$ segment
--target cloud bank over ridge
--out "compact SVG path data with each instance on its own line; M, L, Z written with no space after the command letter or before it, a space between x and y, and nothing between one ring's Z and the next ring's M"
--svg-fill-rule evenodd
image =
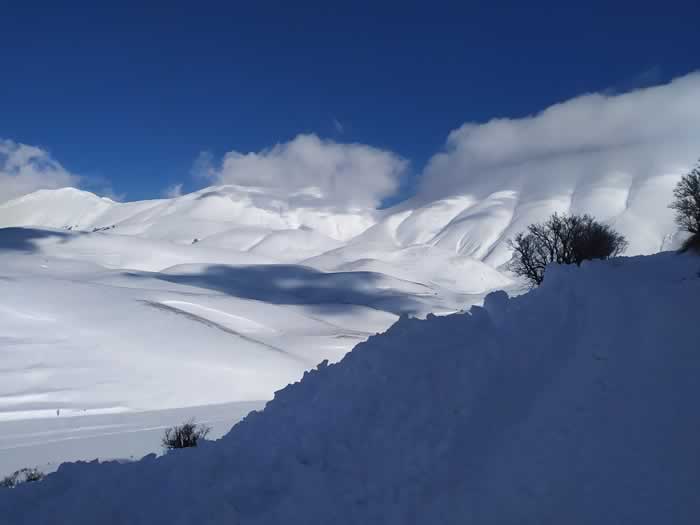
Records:
M428 163L421 179L420 196L428 200L458 193L469 193L481 198L498 190L514 190L531 198L570 193L572 186L579 188L616 181L625 186L633 177L640 181L655 175L673 174L688 168L700 154L700 74L693 73L667 84L616 95L588 94L552 106L533 116L516 119L495 119L483 124L466 123L449 134L445 150L435 155Z
M302 134L290 141L259 152L241 153L234 150L226 153L218 167L209 167L206 171L207 177L219 184L232 184L261 188L275 194L285 194L293 200L308 206L335 206L367 208L376 208L383 199L397 192L400 179L406 172L408 162L396 154L366 145L341 143L322 139L313 134Z

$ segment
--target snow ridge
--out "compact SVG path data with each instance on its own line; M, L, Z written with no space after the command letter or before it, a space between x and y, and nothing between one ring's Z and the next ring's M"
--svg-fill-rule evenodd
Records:
M440 257L446 254L499 267L511 256L506 241L534 222L541 221L553 213L588 213L610 223L628 238L630 255L654 253L661 246L671 248L679 246L672 212L667 206L672 198L672 190L683 170L652 174L610 171L589 179L570 174L541 183L536 180L522 180L516 174L472 184L459 194L431 201L421 195L387 210L320 208L307 208L258 189L231 185L212 187L171 199L118 203L77 189L43 190L0 205L0 227L19 226L105 232L179 244L201 243L210 248L233 250L287 263L303 263L331 271L365 258L393 265L395 274L407 269L415 274L422 264L430 264L433 250L424 250L415 265L408 261L400 253L417 247L441 249Z

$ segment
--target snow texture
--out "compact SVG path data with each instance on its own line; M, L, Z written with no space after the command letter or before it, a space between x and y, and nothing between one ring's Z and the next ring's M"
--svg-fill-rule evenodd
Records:
M496 291L467 313L418 320L404 316L386 332L358 345L337 364L323 363L302 380L279 391L262 412L253 412L222 439L201 447L134 462L64 464L44 481L0 492L0 515L4 523L203 524L441 523L694 524L700 522L700 424L696 404L700 394L697 313L700 302L700 258L664 252L654 256L585 263L580 267L549 267L543 286L515 299Z

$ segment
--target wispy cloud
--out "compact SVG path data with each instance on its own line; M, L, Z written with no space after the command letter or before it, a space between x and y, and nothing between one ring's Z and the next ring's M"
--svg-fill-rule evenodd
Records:
M163 191L163 196L167 198L174 198L182 196L183 183L178 183L170 186Z
M212 152L208 151L202 151L195 160L190 170L190 175L196 179L210 179L216 177L216 171L214 165L214 156Z
M40 148L19 143L9 140L0 140L0 203L32 192L41 189L52 189L70 186L77 186L80 182L80 177L69 172L53 159L48 152Z

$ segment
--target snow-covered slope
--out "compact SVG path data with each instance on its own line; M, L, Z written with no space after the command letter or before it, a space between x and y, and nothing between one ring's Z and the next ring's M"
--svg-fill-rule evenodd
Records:
M498 291L468 313L422 320L403 318L384 334L361 344L336 365L323 365L276 395L263 412L251 414L221 440L199 448L128 464L66 464L44 481L0 492L0 513L4 523L104 523L300 524L319 523L441 523L696 524L700 518L697 488L700 483L700 421L695 404L700 392L696 321L700 300L700 258L665 252L655 256L586 263L581 267L551 267L542 287L514 299Z
M46 469L65 460L127 457L135 451L158 451L158 439L134 443L133 427L120 423L126 415L144 411L154 414L149 428L162 428L162 411L190 407L188 416L210 420L208 405L226 403L260 403L324 359L336 361L359 342L393 324L402 312L423 316L430 312L450 312L482 300L483 292L472 294L381 272L382 268L354 268L336 272L323 272L312 267L280 263L277 259L208 242L182 243L103 231L87 232L50 229L0 228L0 477L27 463ZM102 435L109 426L113 447L82 444L78 447L56 446L57 441ZM61 429L36 433L37 425ZM307 232L302 229L293 231L302 241ZM507 280L491 269L497 283ZM16 435L28 437L23 445Z
M203 405L262 401L324 359L337 361L358 342L393 324L402 312L423 316L430 312L448 313L480 301L488 290L511 284L511 280L480 261L424 246L409 247L381 259L362 258L343 265L338 259L329 268L299 263L339 249L377 222L381 214L375 211L303 209L248 189L227 185L168 200L119 203L76 189L40 191L0 205L0 319L2 368L0 372L0 434L11 432L3 422L52 417L82 416L63 425L76 434L98 415L193 407L192 413L206 415ZM47 457L54 435L50 434L21 450L0 440L0 475L6 474L22 458L34 464L36 458ZM127 455L132 448L123 447L102 458ZM77 458L64 450L52 462Z
M14 226L59 228L86 231L98 230L127 235L136 235L147 238L190 243L196 238L200 239L232 230L259 228L260 235L251 241L262 241L266 232L302 228L318 232L321 239L326 238L341 240L353 237L375 222L374 211L355 209L343 212L295 206L281 199L272 197L256 189L229 185L209 188L176 198L120 203L78 189L41 190L0 205L0 227Z
M46 253L67 258L76 257L110 267L157 271L182 263L216 263L251 264L276 262L308 265L323 271L374 270L402 279L435 284L463 292L481 292L508 284L508 279L492 271L510 258L507 241L531 223L542 220L554 212L590 213L610 223L629 239L628 255L645 254L680 246L669 204L673 187L683 170L654 173L605 172L594 178L563 170L561 176L540 180L519 177L516 170L508 168L494 176L467 184L458 195L432 200L426 198L427 192L388 210L304 208L258 189L231 185L208 188L173 199L119 203L77 189L43 190L0 205L0 227L17 226L81 231L86 234Z
M510 259L507 241L532 223L544 220L553 213L587 213L609 223L629 240L629 255L648 254L678 247L680 243L672 212L668 207L674 187L683 170L652 176L611 173L594 180L563 176L554 183L539 184L537 180L523 180L514 175L509 178L481 181L464 190L465 194L431 201L419 196L393 209L386 210L379 222L341 247L306 262L330 269L363 258L371 257L381 260L391 260L401 256L401 251L416 246L437 248L452 255L484 262L496 268Z
M13 228L0 230L2 298L0 302L3 364L0 386L0 420L49 416L59 408L64 414L181 407L190 405L268 399L273 391L293 380L323 359L338 360L357 342L393 323L402 312L424 315L433 310L451 311L468 300L466 296L372 272L325 273L296 265L261 264L266 261L243 252L245 264L231 252L204 248L207 263L189 262L185 246L155 242L110 235ZM162 267L164 258L181 262L160 272L109 269L104 266Z
M243 252L273 261L306 264L325 270L336 270L355 265L390 265L392 274L421 280L441 275L444 282L461 290L479 288L472 283L464 283L465 265L475 268L481 262L496 268L510 258L506 241L532 223L544 219L554 212L589 213L611 224L628 238L628 254L646 254L676 247L680 244L669 205L673 188L683 172L682 167L651 173L647 169L636 172L603 171L594 177L561 168L561 177L551 174L541 179L520 177L516 166L504 168L495 175L467 183L457 194L432 200L425 191L408 201L388 210L315 208L305 208L257 189L231 185L208 188L176 198L124 203L118 203L77 189L43 190L0 205L0 227L16 226L101 232L183 245L201 244L200 248L232 250L236 255ZM197 262L209 262L204 253ZM480 267L479 272L488 274L488 268Z
M172 199L120 203L76 189L42 190L0 205L0 301L3 367L0 371L0 435L3 421L63 415L127 412L263 400L322 360L337 361L359 341L390 326L401 314L450 313L480 302L485 294L495 289L519 287L498 268L508 257L506 241L532 221L541 220L554 211L590 212L612 223L630 239L629 253L647 253L678 244L668 202L677 174L640 172L639 176L609 173L592 181L569 174L545 185L505 175L469 183L456 195L429 200L425 192L389 210L319 208L255 188L228 185L213 187ZM7 470L11 451L0 444L0 474ZM195 389L181 389L195 370Z

